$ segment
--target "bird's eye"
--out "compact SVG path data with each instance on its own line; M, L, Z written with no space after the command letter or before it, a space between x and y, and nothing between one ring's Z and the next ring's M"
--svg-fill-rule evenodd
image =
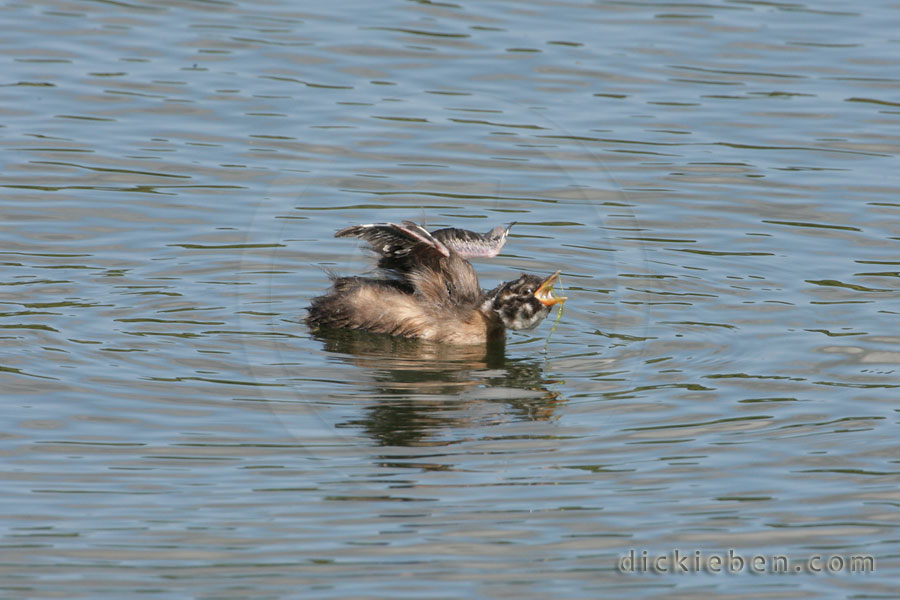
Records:
M524 293L528 295L533 294L533 289L530 287L529 287L524 290Z

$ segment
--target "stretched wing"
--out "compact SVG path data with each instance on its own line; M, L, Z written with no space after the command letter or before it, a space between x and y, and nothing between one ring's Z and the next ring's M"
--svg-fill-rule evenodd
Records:
M382 259L398 259L402 260L414 252L434 254L445 257L450 256L450 250L443 244L437 240L424 228L410 221L404 221L402 226L395 223L371 223L367 225L355 225L341 229L333 237L357 237L368 242L374 251L381 255Z
M510 229L516 222L512 222L507 227L499 226L495 227L485 234L481 234L464 229L448 228L438 230L431 232L431 236L442 243L465 259L474 258L488 258L496 256L500 251L505 243Z
M391 223L380 223L351 226L336 232L335 237L356 237L367 241L379 255L378 267L400 278L410 285L429 302L437 304L476 302L482 293L471 265L462 257L422 227L410 221L404 221L402 225Z

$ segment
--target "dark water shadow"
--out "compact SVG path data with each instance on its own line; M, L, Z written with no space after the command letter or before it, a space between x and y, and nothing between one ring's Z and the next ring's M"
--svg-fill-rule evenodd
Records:
M372 401L361 417L336 425L361 430L381 445L407 446L441 444L438 434L449 430L514 420L535 421L553 419L557 405L562 401L559 393L547 388L554 382L545 378L541 360L507 357L504 342L483 346L452 346L359 331L339 330L318 330L314 336L334 358L367 371L371 384L364 391Z

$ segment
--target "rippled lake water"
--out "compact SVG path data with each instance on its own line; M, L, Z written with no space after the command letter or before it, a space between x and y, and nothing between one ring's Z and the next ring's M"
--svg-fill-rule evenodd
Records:
M4 597L338 598L895 597L900 570L900 447L898 443L900 230L900 8L894 3L782 2L376 2L104 1L51 0L3 4L0 141L2 228L0 299L3 479L1 593ZM430 346L376 336L310 332L302 321L308 300L327 288L327 272L364 273L372 263L359 245L331 234L349 224L403 219L480 230L517 220L501 256L475 264L485 288L524 272L563 270L567 309L550 337L552 318L533 332L511 334L502 352ZM703 557L699 568L659 574L639 561L674 552ZM710 555L770 560L764 574L713 572ZM851 572L850 559L871 556L875 572ZM790 559L789 574L772 572L776 555Z

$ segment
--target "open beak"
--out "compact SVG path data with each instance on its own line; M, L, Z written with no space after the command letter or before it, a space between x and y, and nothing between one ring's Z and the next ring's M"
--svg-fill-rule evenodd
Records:
M545 306L551 306L563 302L568 298L555 295L553 291L553 286L559 278L560 271L558 270L543 281L534 293L534 297Z

